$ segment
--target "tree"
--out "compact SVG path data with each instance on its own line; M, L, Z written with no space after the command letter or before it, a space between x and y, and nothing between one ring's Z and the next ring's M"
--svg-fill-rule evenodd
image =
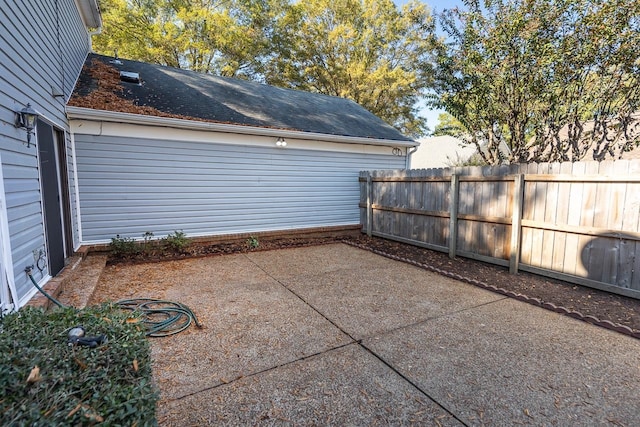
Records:
M407 135L419 137L426 131L426 120L418 115L417 103L430 81L430 55L433 49L433 20L425 4L413 1L398 10L391 0L320 0L300 1L292 4L286 0L101 0L104 30L94 41L95 52L111 55L116 51L123 57L220 75L252 79L283 87L303 90L352 99Z
M137 60L221 75L248 78L255 77L258 60L267 53L273 24L276 17L289 3L284 0L101 0L100 4L103 17L103 33L94 38L93 47L96 52L112 56L115 52L124 57Z
M467 132L466 130L460 121L450 114L445 112L438 115L438 122L435 127L433 133L432 131L431 136L442 136L447 135L459 138L464 136Z
M449 37L437 46L435 89L438 98L435 104L444 108L464 125L468 131L467 142L487 148L480 152L488 163L544 161L577 161L589 155L596 160L619 156L640 143L640 125L636 113L640 106L640 0L512 0L466 0L467 10L452 9L444 13L440 19ZM510 149L506 155L499 147L505 145Z
M426 128L426 120L418 115L417 102L431 81L430 56L433 46L433 20L426 6L418 2L410 2L400 10L389 0L308 0L294 3L278 21L273 42L273 54L264 63L263 71L266 82L278 86L320 93L352 99L409 136L421 136Z

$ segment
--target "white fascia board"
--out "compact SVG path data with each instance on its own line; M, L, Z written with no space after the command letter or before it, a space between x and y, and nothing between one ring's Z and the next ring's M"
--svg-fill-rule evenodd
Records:
M286 146L277 146L277 137L258 135L252 135L205 130L182 129L159 126L80 119L69 119L72 135L87 135L130 139L158 139L179 142L196 142L210 144L221 144L240 145L250 147L256 146L261 147L278 147L284 150L293 150L326 151L364 154L399 155L396 150L405 153L411 149L403 147L392 147L379 145L349 144L316 140L304 140L296 138L285 137Z
M415 141L404 141L346 136L270 128L188 120L173 118L91 109L71 106L66 106L68 119L75 119L157 126L183 129L263 136L267 136L331 142L353 144L358 144L393 147L414 147L420 144Z

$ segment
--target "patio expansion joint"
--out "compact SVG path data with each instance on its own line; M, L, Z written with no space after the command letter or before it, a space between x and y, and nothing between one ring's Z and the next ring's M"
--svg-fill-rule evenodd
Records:
M356 344L362 344L355 341L349 341L349 342L318 352L304 356L276 365L235 378L231 380L193 391L177 397L169 399L166 399L166 402L172 402L177 401L205 392L229 385L243 379L250 378L284 367L325 354Z
M358 345L378 360L398 376L427 398L433 402L454 419L458 421L462 426L468 427L469 425L456 415L453 411L448 408L434 397L429 394L427 390L425 390L416 383L406 376L399 371L392 365L374 351L361 342L359 342Z
M168 401L177 401L186 398L230 384L245 378L249 378L293 364L302 361L318 356L355 344L362 346L361 341L357 340L350 334L318 310L298 294L288 287L282 282L264 270L264 268L256 263L245 254L246 259L285 289L331 324L350 339L345 343L319 352L304 356L298 358L281 364L275 365L265 369L241 376L227 382L218 384L198 390L167 400Z
M251 258L247 257L247 259L268 276L275 281L294 296L318 314L336 328L344 334L353 342L358 342L358 340L340 326L330 319L329 318L301 296L281 281L274 277L269 273L261 266L254 262Z
M254 265L296 297L306 305L343 333L350 338L351 342L298 360L302 360L340 348L350 345L355 344L378 360L395 374L406 382L418 392L437 405L444 411L464 426L468 427L468 424L458 417L449 409L414 382L400 372L392 365L379 355L363 343L363 339L357 339L333 321L311 304L281 281L271 275L261 266L256 263L248 257L247 257ZM443 315L424 320L416 323L417 324L458 313L507 299L507 297L498 299ZM406 325L395 330L405 328L412 325ZM265 370L277 369L276 367ZM388 331L384 334L391 332L392 331Z
M430 317L408 324L400 326L396 328L390 329L381 333L367 336L362 338L357 342L363 341L377 337L386 335L390 334L425 324L434 320L443 319L455 315L479 308L500 302L510 299L507 297L501 297L494 300L471 306L463 308L457 310L434 316Z

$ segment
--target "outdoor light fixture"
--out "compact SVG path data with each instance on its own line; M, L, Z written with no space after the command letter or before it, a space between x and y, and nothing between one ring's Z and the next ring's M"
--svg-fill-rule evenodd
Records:
M276 146L281 147L283 147L282 148L287 146L287 142L281 137L279 137L276 142Z
M21 128L26 129L27 133L27 147L31 147L30 146L31 137L34 131L36 125L36 121L39 115L37 111L32 108L30 103L28 103L25 108L19 111L16 111L16 120L15 125L17 128Z

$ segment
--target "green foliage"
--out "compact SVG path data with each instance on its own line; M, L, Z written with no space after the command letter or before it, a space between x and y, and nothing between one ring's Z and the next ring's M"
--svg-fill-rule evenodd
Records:
M442 136L447 135L452 136L458 138L463 136L468 133L461 122L454 117L450 114L445 112L438 115L438 122L435 127L433 133L432 131L431 136Z
M445 164L448 167L455 167L478 166L487 166L487 163L483 159L481 155L475 152L473 155L466 159L457 154L455 158L448 158Z
M426 5L412 0L400 10L389 0L311 0L294 3L276 23L276 36L273 40L274 55L265 61L264 70L266 82L274 85L347 98L353 100L406 134L417 137L425 133L426 121L418 115L416 104L430 82L430 57L433 44L433 20Z
M640 2L621 0L484 0L466 0L466 10L452 9L443 14L440 20L449 36L437 46L437 61L435 81L436 105L443 107L460 122L468 132L467 142L487 148L481 154L488 163L544 161L577 161L588 155L596 160L618 156L640 143L640 125L636 113L640 108Z
M181 231L176 231L171 233L161 240L165 248L175 251L179 252L183 252L190 244L190 239L186 237L185 233Z
M142 236L142 242L138 242L132 238L122 237L119 235L111 239L110 247L112 255L117 258L123 258L128 259L142 254L148 256L154 255L160 251L168 250L178 252L184 252L190 244L190 239L186 237L185 233L181 231L175 231L169 234L165 237L161 239L154 239L154 232L146 231Z
M257 237L253 236L252 236L248 239L247 240L247 244L251 249L255 249L259 247L259 241Z
M0 388L3 392L0 402L0 425L93 425L103 421L105 425L155 425L155 408L157 393L151 382L151 364L149 344L139 323L127 322L127 315L107 304L78 311L72 308L57 309L46 313L38 309L28 307L0 319ZM107 335L108 342L95 348L67 345L67 333L69 329L82 324L88 335ZM27 379L35 366L39 368L39 380L27 383Z
M134 255L140 253L140 247L133 238L121 237L120 235L116 235L116 237L112 238L109 246L111 250L112 255L119 257L124 257Z
M121 57L220 75L258 80L278 86L309 91L351 99L408 135L418 137L426 132L426 120L418 115L417 103L431 81L430 58L433 45L433 20L427 7L422 2L410 1L400 11L390 0L317 0L293 2L286 0L233 0L220 2L196 0L150 0L146 1L100 0L104 31L93 39L93 47L96 52L112 56L116 50Z
M228 1L192 0L157 0L139 1L117 0L100 0L103 22L103 32L94 38L93 46L95 51L107 55L113 55L116 50L123 57L202 72L230 76L249 78L255 74L257 60L267 54L268 38L272 31L274 19L288 2L284 0L232 0Z

